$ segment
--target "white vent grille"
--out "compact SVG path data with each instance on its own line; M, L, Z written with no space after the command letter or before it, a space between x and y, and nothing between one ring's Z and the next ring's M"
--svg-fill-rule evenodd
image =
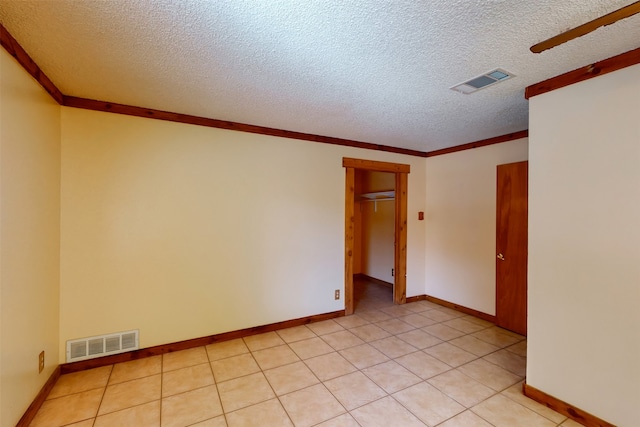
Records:
M499 68L483 74L467 81L449 88L463 94L470 94L495 84L509 79L510 78L515 77L515 75L503 69Z
M67 341L67 362L73 362L88 359L135 350L139 349L139 330L135 330L118 333Z

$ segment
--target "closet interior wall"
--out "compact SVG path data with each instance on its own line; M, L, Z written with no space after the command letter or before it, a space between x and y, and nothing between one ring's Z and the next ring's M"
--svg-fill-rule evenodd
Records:
M386 197L376 201L368 200L362 197L363 194L391 191L395 190L395 174L391 173L360 170L356 170L355 181L355 234L354 257L354 274L361 274L390 284L394 283L393 271L394 265L395 213L395 199Z

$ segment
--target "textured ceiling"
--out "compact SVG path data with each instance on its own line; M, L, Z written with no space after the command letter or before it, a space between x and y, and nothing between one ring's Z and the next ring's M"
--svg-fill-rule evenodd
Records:
M529 46L633 2L629 0L292 0L244 1L240 0L192 1L166 0L47 0L0 0L0 21L64 94L187 114L424 151L429 151L528 129L528 105L522 94L526 86L640 46L640 14L540 54L530 53ZM504 68L518 77L470 95L459 94L447 88L498 67Z

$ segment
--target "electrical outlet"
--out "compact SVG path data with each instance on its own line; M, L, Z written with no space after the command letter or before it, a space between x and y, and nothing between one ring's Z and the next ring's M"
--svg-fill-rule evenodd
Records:
M39 373L40 373L44 370L45 364L45 352L44 350L40 352L39 357Z
M335 300L339 300L340 298L340 290L336 289L338 290L335 290L334 296Z

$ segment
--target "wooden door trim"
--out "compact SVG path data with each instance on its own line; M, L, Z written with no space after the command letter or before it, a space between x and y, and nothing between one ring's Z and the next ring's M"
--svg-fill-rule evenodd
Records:
M407 240L407 195L408 173L396 173L396 177L395 193L396 197L395 234L395 253L394 262L395 266L394 287L394 304L406 304L406 272Z
M395 173L396 190L395 205L395 235L394 264L395 273L394 278L394 304L406 304L406 279L407 225L408 174L410 170L410 165L349 158L343 158L343 166L346 172L345 183L345 271L344 286L345 314L349 315L354 313L353 282L353 269L354 263L353 254L355 243L355 169L363 170Z
M426 152L425 157L433 157L453 153L470 149L478 148L501 143L517 140L528 137L528 130L524 130L477 141L437 150Z
M410 173L410 165L368 160L349 158L343 158L343 167L350 168L373 171L399 173Z
M635 65L640 63L640 47L601 61L596 62L588 65L529 86L525 90L525 99L542 94L583 81Z
M0 44L23 68L27 72L41 85L58 104L62 105L65 97L59 89L40 68L11 34L7 31L5 27L0 24Z
M345 206L345 287L344 291L345 309L345 315L353 314L354 310L353 297L353 279L354 263L353 254L355 243L355 169L347 166L346 171Z

